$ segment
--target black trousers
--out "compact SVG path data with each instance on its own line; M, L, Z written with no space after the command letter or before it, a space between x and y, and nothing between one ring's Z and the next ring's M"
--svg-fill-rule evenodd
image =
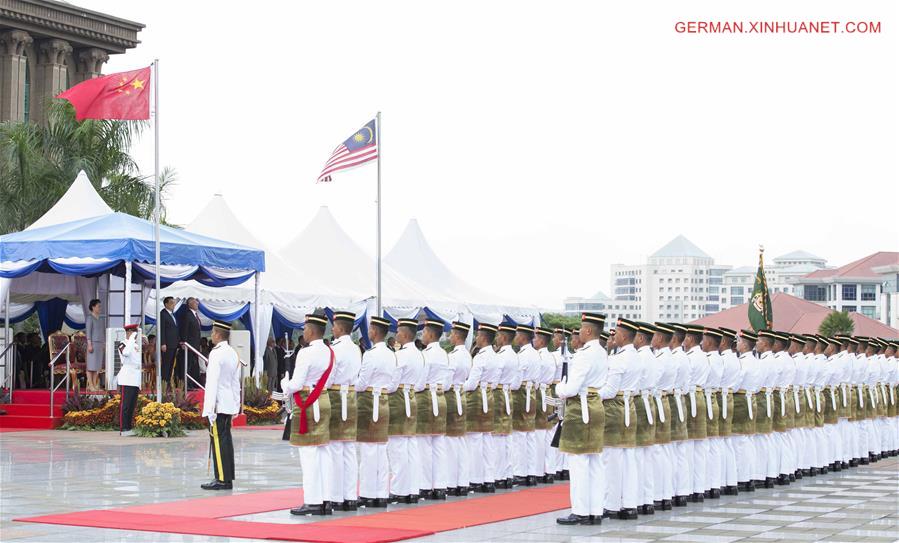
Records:
M127 431L132 430L132 425L133 417L139 391L139 387L129 386L121 386L121 410L120 414L121 418L121 427L123 431Z
M215 425L218 435L217 444L210 426L210 447L212 451L212 462L216 479L225 482L232 482L235 478L234 454L233 443L231 433L231 427L232 415L226 414L217 414ZM218 465L221 464L221 473Z
M166 349L168 350L162 354L161 359L162 381L171 385L173 373L176 372L176 359L177 349ZM177 373L175 373L174 378L178 377Z

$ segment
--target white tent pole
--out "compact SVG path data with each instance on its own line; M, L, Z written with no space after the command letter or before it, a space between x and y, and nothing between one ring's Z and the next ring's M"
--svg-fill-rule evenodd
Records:
M376 306L377 316L381 318L382 298L382 281L381 228L381 161L382 153L381 130L381 112L379 111L376 118L376 143L378 148L377 171L377 274L377 291Z
M260 337L260 321L259 317L260 313L259 303L260 287L260 271L255 271L255 288L253 310L253 325L255 340L255 348L252 354L254 362L254 374L257 387L261 385L261 361L257 355L260 349L261 343L264 339Z
M124 304L124 315L123 326L130 324L131 310L131 290L132 268L132 263L126 260L125 265Z
M154 58L153 67L154 122L154 217L155 267L154 277L155 281L155 316L157 329L156 340L156 377L157 401L162 403L161 339L160 326L160 262L161 258L160 241L160 204L159 181L159 102L158 98L159 90L159 60Z
M4 375L4 385L7 378L10 379L9 392L9 402L13 404L13 390L17 376L16 365L18 353L13 348L12 353L13 364L8 363L11 357L8 353L5 358ZM10 327L10 301L11 281L9 287L6 291L4 303L4 349L8 349L12 339Z

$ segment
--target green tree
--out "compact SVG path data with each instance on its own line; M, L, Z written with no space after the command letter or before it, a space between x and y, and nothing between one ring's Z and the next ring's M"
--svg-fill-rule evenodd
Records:
M144 218L151 218L154 205L153 177L141 176L138 167L129 153L134 139L147 125L143 122L99 120L77 121L71 104L58 99L51 104L46 124L18 122L0 123L0 233L21 231L42 216L65 192L80 171L84 170L94 187L112 209ZM164 219L164 193L175 181L175 174L170 168L160 173L161 211Z
M850 335L854 332L854 323L847 312L838 312L834 311L826 316L819 327L818 331L822 336L832 337L839 334Z
M543 326L550 328L564 328L568 330L571 330L580 326L580 316L568 316L557 313L544 313L542 316Z

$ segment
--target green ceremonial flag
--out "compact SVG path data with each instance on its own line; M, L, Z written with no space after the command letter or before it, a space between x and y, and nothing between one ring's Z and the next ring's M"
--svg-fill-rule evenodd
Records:
M748 309L748 315L750 324L754 331L758 331L764 329L769 329L772 327L773 317L770 294L767 285L763 263L763 253L764 249L760 247L759 263L752 294Z

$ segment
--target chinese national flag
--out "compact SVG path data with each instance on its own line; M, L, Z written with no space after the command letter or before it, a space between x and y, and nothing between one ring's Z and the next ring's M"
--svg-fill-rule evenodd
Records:
M75 107L77 120L92 119L135 120L149 120L150 78L152 68L146 67L136 70L103 76L87 80L61 93L56 97L68 100Z

